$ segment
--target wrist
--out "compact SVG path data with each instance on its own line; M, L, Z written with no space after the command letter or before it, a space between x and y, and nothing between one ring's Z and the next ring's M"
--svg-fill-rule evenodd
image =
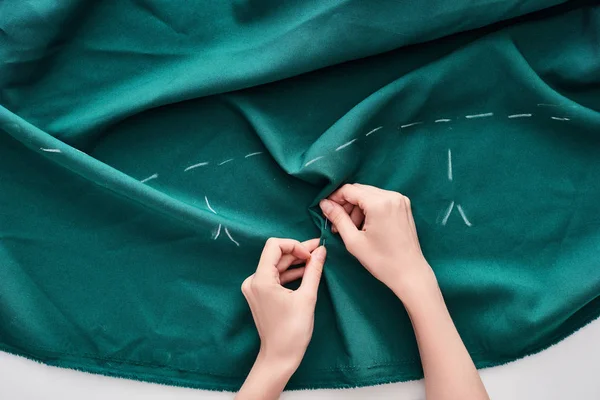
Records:
M402 279L396 279L394 283L390 288L402 302L407 309L412 308L421 302L423 299L437 296L440 292L438 283L434 273L429 264L414 269L410 276L403 276Z
M303 357L297 357L281 356L270 353L261 348L258 355L255 363L255 367L261 370L267 371L270 376L274 378L289 380L298 367Z
M238 394L235 399L278 399L297 367L291 360L288 361L267 356L261 349L250 372Z

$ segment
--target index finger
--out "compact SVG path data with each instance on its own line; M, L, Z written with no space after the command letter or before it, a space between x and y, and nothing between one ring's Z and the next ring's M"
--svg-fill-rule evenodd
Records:
M370 195L369 191L363 187L351 184L345 184L340 188L333 192L328 198L328 199L337 203L343 206L344 204L349 203L364 209L365 201Z
M286 254L290 254L299 259L305 260L310 257L310 253L298 240L289 239L269 238L266 243L260 258L256 273L256 276L268 276L266 275L278 276L279 272L277 269L277 265L282 257Z
M307 261L304 259L300 259L296 258L293 254L284 254L281 258L277 264L276 267L281 274L288 269L291 265L295 265L304 263ZM302 246L307 249L307 251L311 252L316 249L319 245L320 239L316 238L305 241L301 242Z

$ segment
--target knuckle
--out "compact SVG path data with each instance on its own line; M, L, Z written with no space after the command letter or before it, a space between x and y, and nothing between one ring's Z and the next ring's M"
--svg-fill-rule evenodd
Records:
M391 198L387 197L385 198L379 199L373 206L373 210L379 212L379 213L388 211L392 208L394 207L393 201Z
M275 237L269 237L266 242L266 246L272 246L277 245L280 239Z
M388 196L387 195L384 203L387 208L394 208L405 207L406 205L404 198L405 197L398 193L393 193Z
M398 193L394 193L392 197L393 199L394 204L398 205L399 206L404 206L405 204L405 198L402 194Z
M242 293L246 295L247 294L249 293L251 282L251 277L247 277L242 283L241 288Z

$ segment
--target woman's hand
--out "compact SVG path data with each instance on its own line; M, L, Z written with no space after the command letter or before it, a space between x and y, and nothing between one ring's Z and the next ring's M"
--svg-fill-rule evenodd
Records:
M414 290L417 285L433 283L437 285L432 270L422 254L413 218L409 199L399 193L359 184L346 184L325 199L321 201L320 206L325 216L332 224L332 231L339 232L349 252L356 257L371 274L393 290L403 302L420 288Z
M427 399L449 399L488 400L488 396L475 367L451 319L432 270L422 254L408 198L398 193L358 184L344 185L320 203L322 211L332 223L333 229L339 232L348 250L377 278L393 290L404 304L412 322L419 348L424 372Z
M300 363L312 336L314 324L314 313L318 289L326 254L325 247L319 246L319 238L302 243L291 239L279 239L271 238L267 242L263 250L256 272L245 280L242 285L242 291L250 307L261 341L259 354L250 374L236 398L241 399L250 399L257 398L264 399L277 398ZM286 288L281 285L302 278L301 286L295 291ZM305 267L289 269L291 265L306 263Z

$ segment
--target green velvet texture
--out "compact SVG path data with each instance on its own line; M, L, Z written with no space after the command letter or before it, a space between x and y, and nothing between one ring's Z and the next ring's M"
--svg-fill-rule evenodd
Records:
M254 0L190 2L137 0L38 1L4 0L0 8L0 349L58 366L161 383L231 391L239 388L258 351L259 339L239 285L254 269L267 237L324 238L329 252L318 296L313 340L288 389L358 386L423 377L411 324L400 302L348 254L339 238L327 229L316 204L344 182L362 182L409 195L424 253L435 271L454 321L478 368L496 365L542 350L600 315L600 8L593 1L278 1Z

